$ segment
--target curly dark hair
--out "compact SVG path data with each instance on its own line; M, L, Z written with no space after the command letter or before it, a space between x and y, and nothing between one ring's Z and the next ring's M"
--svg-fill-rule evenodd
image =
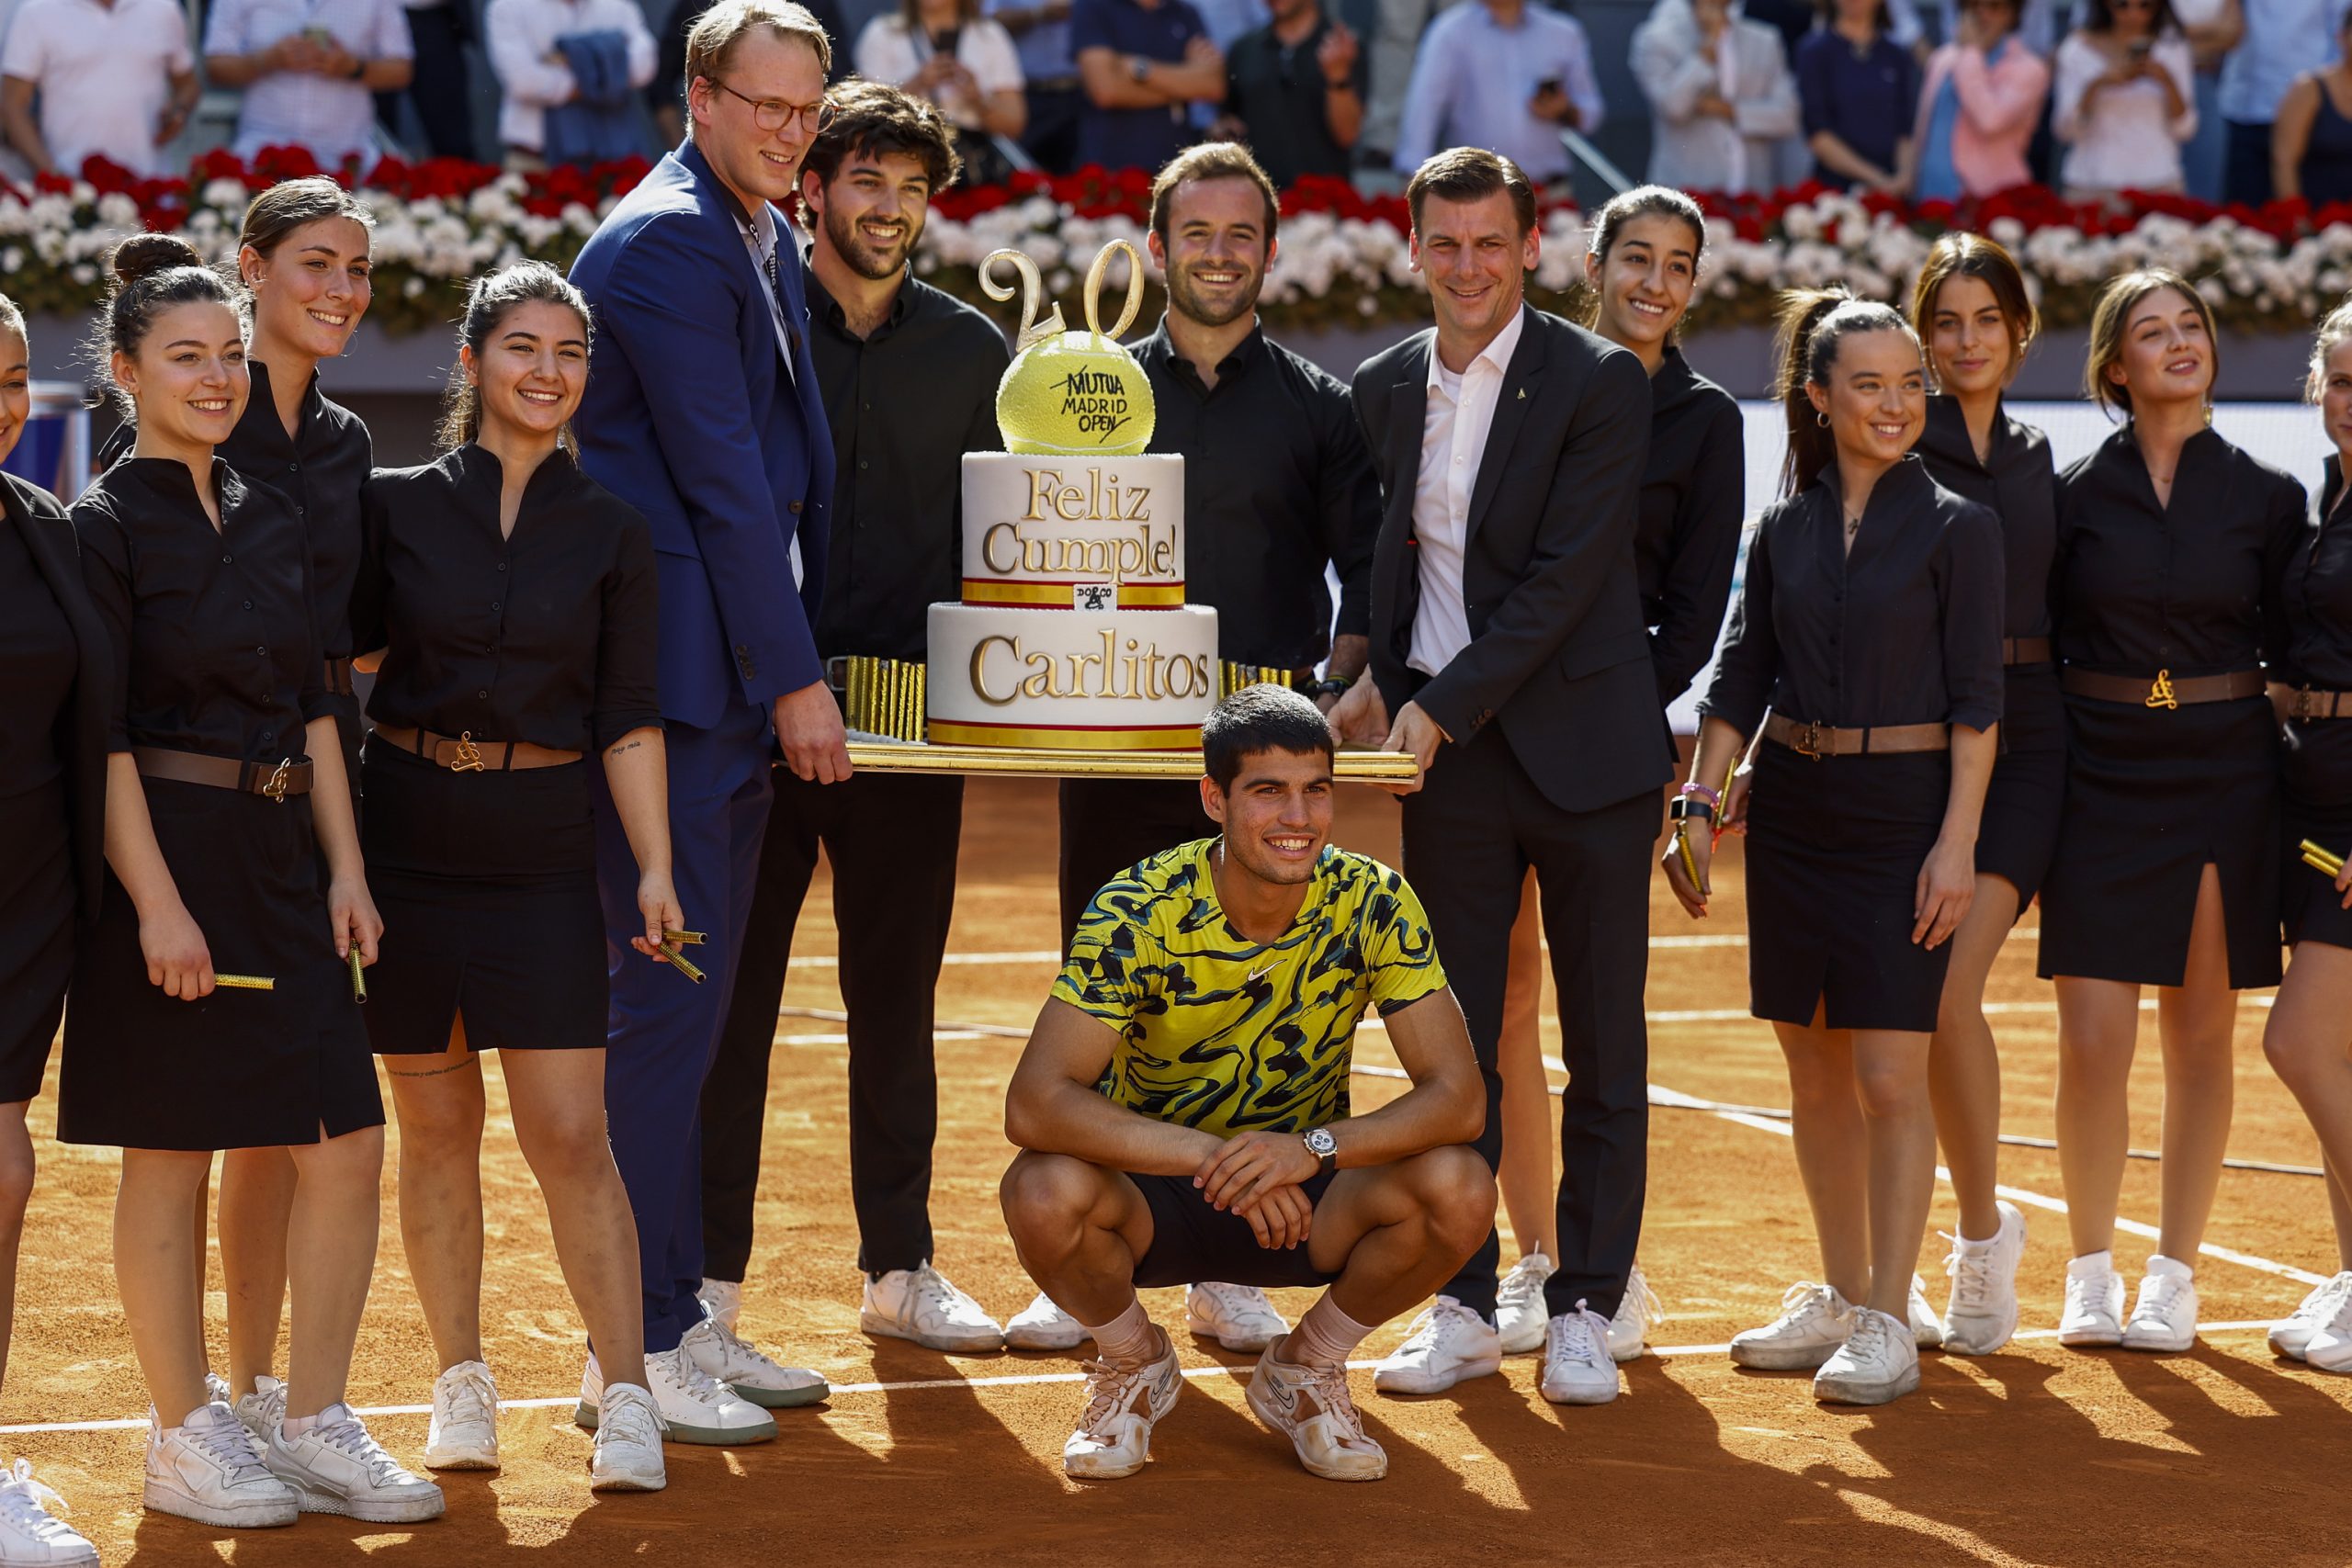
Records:
M834 111L831 123L808 148L802 166L830 188L844 162L854 155L876 157L896 153L910 156L922 162L934 195L951 186L961 174L961 161L956 146L956 130L933 104L888 84L854 78L833 88L827 96Z

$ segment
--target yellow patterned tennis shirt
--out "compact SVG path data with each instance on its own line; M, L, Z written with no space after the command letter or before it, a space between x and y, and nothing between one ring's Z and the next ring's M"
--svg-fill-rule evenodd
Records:
M1389 1014L1446 985L1425 913L1402 876L1369 857L1327 846L1292 928L1272 943L1253 943L1227 921L1210 872L1216 839L1203 839L1154 855L1101 889L1084 914L1052 995L1116 1030L1119 1040L1099 1089L1112 1100L1145 1115L1229 1136L1250 1130L1303 1132L1348 1116L1352 1035L1368 1006Z

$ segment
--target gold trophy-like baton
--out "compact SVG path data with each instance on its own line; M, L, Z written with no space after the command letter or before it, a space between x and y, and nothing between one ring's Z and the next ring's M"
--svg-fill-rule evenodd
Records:
M215 987L223 988L265 991L274 991L275 984L274 977L249 975L215 973Z
M2333 879L2343 874L2345 858L2307 839L2301 841L2300 848L2301 857L2304 863Z
M357 943L353 943L348 950L348 964L355 1003L365 1004L368 999L368 990L365 978L361 951Z
M665 939L659 946L658 950L670 964L691 981L698 985L707 978L705 972L684 957L676 942Z

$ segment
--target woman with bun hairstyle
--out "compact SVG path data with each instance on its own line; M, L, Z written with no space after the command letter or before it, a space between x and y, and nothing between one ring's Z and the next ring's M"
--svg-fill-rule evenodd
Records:
M1934 1185L1936 1140L1928 1066L1951 945L1973 897L1975 845L2002 705L2000 527L1991 512L1937 485L1912 450L1925 420L1925 370L1919 340L1894 310L1833 290L1785 296L1780 385L1790 429L1784 499L1763 513L1749 547L1744 589L1705 699L1692 779L1716 778L1760 736L1722 805L1723 820L1746 829L1751 1012L1772 1022L1790 1068L1795 1155L1817 1229L1826 1282L1792 1286L1777 1322L1736 1337L1732 1358L1743 1366L1817 1370L1816 1399L1878 1404L1909 1393L1919 1382L1915 1271ZM1712 837L1708 802L1685 795L1664 861L1671 889L1693 916L1707 911Z
M1918 451L1930 477L1946 489L1991 510L2001 525L2006 583L2002 653L2005 676L1999 756L1986 792L1975 856L1975 894L1955 934L1929 1064L1939 1137L1959 1203L1959 1224L1945 1267L1952 1283L1941 1327L1942 1348L1962 1354L1990 1354L2009 1341L2019 1317L2015 1279L2027 1235L2022 1213L1996 1194L2002 1083L1995 1037L1983 1008L1988 975L2012 927L2038 892L2055 847L2066 767L2064 712L2052 654L2050 592L2056 529L2055 472L2045 434L2008 415L2002 400L2037 332L2038 318L2015 260L1998 243L1972 233L1953 231L1936 242L1914 288L1910 321L1927 346L1934 385Z
M2181 1352L2193 1345L2198 1319L2193 1269L2218 1188L2233 1109L2233 1042L2237 990L2279 982L2278 723L2266 694L2266 664L2282 668L2288 641L2282 581L2305 526L2302 487L2233 446L2209 427L2218 348L2211 310L2195 287L2177 274L2154 267L2114 279L2100 293L2091 322L2086 389L2122 425L2061 476L2055 588L2057 635L2070 740L2062 830L2041 897L2040 974L2055 981L2060 1043L2056 1127L2072 1247L2060 1343ZM2159 1238L2129 1316L2110 1251L2128 1146L2127 1082L2136 1046L2142 987L2154 986L2165 1078Z
M2352 857L2352 509L2347 509L2346 474L2352 473L2352 300L2326 316L2317 332L2308 386L2333 446L2317 506L2284 575L2282 595L2288 641L2271 671L2271 694L2285 720L2283 910L2290 961L2264 1032L2265 1053L2310 1120L2324 1153L2337 1269L2270 1331L2272 1350L2324 1371L2352 1373L2352 869L2327 874L2305 861L2301 846L2307 840L2341 861Z
M13 1317L18 1244L35 1173L34 1147L25 1122L28 1104L40 1091L71 976L77 927L96 913L103 874L102 840L109 706L114 688L109 642L84 586L71 524L52 495L15 476L0 474L0 1375L4 1375ZM42 1508L52 1494L20 1459L0 1476L0 1565L96 1562L91 1543ZM14 302L0 295L0 460L15 449L30 414L29 355L23 316Z
M401 1469L345 1404L345 1382L375 1258L383 1119L356 993L382 929L368 888L312 609L311 555L292 501L240 477L216 453L243 412L250 388L238 295L180 239L151 232L119 244L99 330L112 383L140 416L136 444L72 506L85 580L113 650L103 890L97 921L77 955L68 1010L59 1137L123 1149L115 1235L117 1284L154 1407L146 1451L145 1506L224 1527L286 1525L306 1510L391 1523L432 1518L443 1510L439 1489ZM284 1420L260 1440L206 1386L198 1206L213 1150L285 1147L298 1174L291 1213L292 1350Z
M1641 358L1650 376L1652 415L1648 456L1637 502L1636 568L1657 679L1666 747L1675 749L1662 712L1684 693L1713 651L1730 594L1745 503L1743 422L1736 399L1690 367L1679 344L1679 328L1694 299L1707 234L1697 203L1679 190L1647 185L1619 194L1596 215L1584 268L1589 295L1581 324ZM1512 933L1500 1052L1505 1133L1498 1186L1521 1258L1498 1285L1498 1328L1507 1355L1541 1349L1551 1314L1543 1287L1561 1258L1555 1153L1561 1142L1537 1027L1544 974L1538 890L1531 871ZM1659 1306L1636 1264L1608 1332L1609 1350L1621 1361L1638 1356Z
M645 1383L637 1230L605 1133L606 950L597 890L587 770L601 765L639 864L640 953L650 956L684 922L670 878L663 739L656 694L658 586L649 530L639 514L582 474L565 443L587 378L590 312L577 290L546 265L526 260L475 280L460 329L459 369L437 462L376 473L365 491L365 559L352 612L359 644L378 669L364 759L367 863L390 932L366 1024L390 1077L401 1128L399 1185L407 1257L439 1363L424 1462L435 1469L497 1469L497 1390L483 1355L480 1312L484 1234L479 1155L486 1109L481 1052L500 1051L517 1141L546 1197L560 1263L610 1379L585 1416L596 1431L591 1484L597 1490L661 1490L662 1413ZM674 1369L679 1421L687 1424L686 1374Z

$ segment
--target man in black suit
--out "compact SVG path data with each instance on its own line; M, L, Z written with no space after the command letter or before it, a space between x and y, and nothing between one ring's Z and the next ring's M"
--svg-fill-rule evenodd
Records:
M1540 256L1532 186L1509 159L1460 147L1425 162L1408 186L1416 266L1428 276L1437 325L1363 365L1352 388L1385 499L1372 585L1370 672L1332 712L1340 737L1415 752L1425 776L1403 806L1403 867L1422 897L1487 1077L1489 1106L1479 1150L1494 1164L1501 1148L1500 1079L1496 1066L1510 931L1528 867L1536 868L1561 1012L1566 1067L1558 1269L1549 1282L1544 1393L1556 1403L1603 1404L1620 1388L1605 1340L1636 1251L1645 1180L1647 874L1668 766L1657 743L1657 698L1636 582L1633 534L1650 421L1647 379L1634 355L1524 303L1524 279ZM1500 1366L1494 1316L1499 1246L1492 1235L1374 1377L1383 1392L1431 1393Z

